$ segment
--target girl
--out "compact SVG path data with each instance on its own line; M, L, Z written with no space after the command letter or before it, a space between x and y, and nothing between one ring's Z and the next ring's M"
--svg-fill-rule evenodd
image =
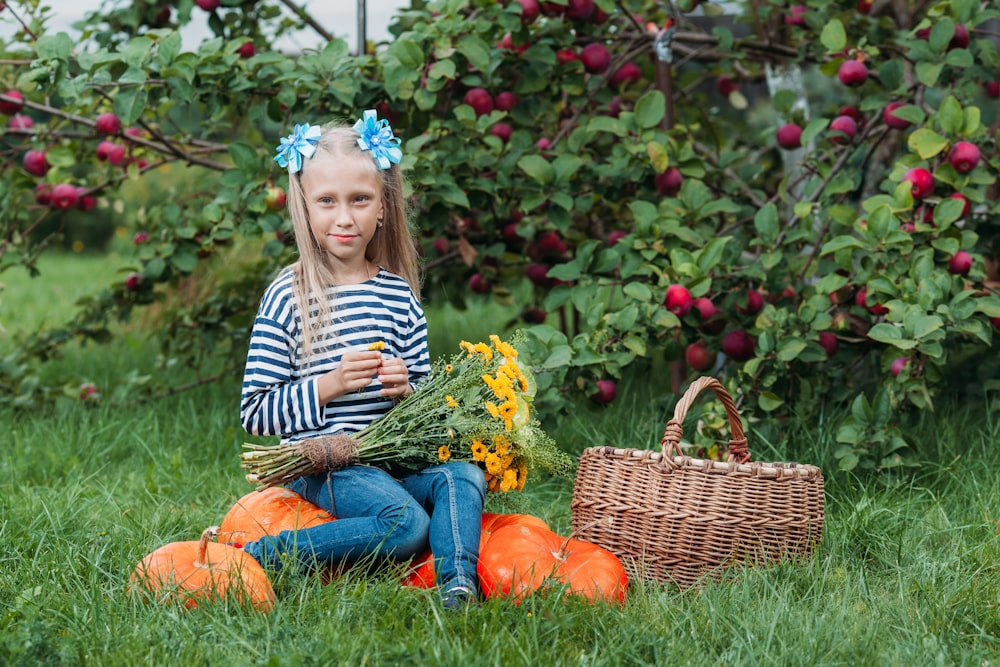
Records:
M379 121L370 110L353 127L296 125L294 133L282 141L275 160L290 171L288 204L300 260L283 270L265 291L252 330L241 398L241 423L250 434L279 435L287 442L328 434L356 432L382 416L402 397L419 389L419 380L430 372L424 313L419 301L418 255L406 218L398 143L386 119ZM335 516L337 521L245 544L244 550L266 566L277 568L285 554L303 566L368 558L406 560L431 548L445 607L458 608L477 597L476 569L485 486L483 471L470 463L446 463L396 477L384 470L359 464L296 479L288 487Z

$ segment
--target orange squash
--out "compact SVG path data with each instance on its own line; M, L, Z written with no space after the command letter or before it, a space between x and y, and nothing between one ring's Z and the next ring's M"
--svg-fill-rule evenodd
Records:
M220 527L220 542L235 544L243 544L257 540L266 535L276 535L284 530L295 530L307 528L336 520L329 513L289 489L278 487L272 487L259 491L251 491L236 502L222 520Z
M570 537L565 538L546 528L515 524L501 527L494 531L479 555L478 574L483 594L488 597L511 597L517 603L526 596L555 584L564 587L567 595L581 595L593 601L601 600L620 604L624 602L628 583L627 574L621 562L613 553L594 544Z
M180 600L186 608L196 607L199 600L214 601L232 595L242 604L251 604L260 611L271 611L274 603L274 592L265 572L255 559L235 547L210 541L218 535L218 526L205 529L199 541L184 541L171 543L154 550L139 562L130 577L130 587L152 594L160 601Z
M526 514L514 514L482 513L482 529L480 541L480 552L493 533L493 532L504 526L511 525L522 525L539 527L548 529L548 524L541 518ZM403 585L421 588L431 588L435 586L435 574L433 553L429 550L413 561L404 576Z

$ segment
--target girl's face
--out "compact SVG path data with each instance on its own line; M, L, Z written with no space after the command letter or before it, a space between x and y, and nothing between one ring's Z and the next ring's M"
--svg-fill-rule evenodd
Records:
M376 232L378 223L384 214L381 180L368 156L336 156L324 151L317 151L302 171L301 184L312 233L319 244L339 263L347 268L359 269L364 265L367 245Z

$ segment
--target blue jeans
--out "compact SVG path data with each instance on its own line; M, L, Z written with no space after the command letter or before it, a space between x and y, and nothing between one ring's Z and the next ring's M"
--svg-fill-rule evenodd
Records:
M351 563L363 558L405 560L420 555L430 548L434 556L437 582L442 587L464 586L478 591L476 570L481 530L481 518L486 489L483 471L471 463L454 462L429 467L397 480L385 471L370 466L351 466L323 474L301 477L290 483L288 488L334 515L335 521L296 531L287 531L246 544L243 549L266 567L279 568L282 555L286 554L307 568L326 563Z

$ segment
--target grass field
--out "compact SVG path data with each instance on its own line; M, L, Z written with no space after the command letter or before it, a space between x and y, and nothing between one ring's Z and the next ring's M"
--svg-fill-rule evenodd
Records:
M0 665L503 665L996 665L1000 656L1000 428L983 405L951 403L923 416L912 432L923 465L901 476L861 479L834 474L833 412L817 422L775 426L762 422L748 432L756 459L815 462L827 473L826 533L816 555L807 563L740 572L736 580L687 592L634 581L625 606L592 605L554 593L530 598L518 607L504 600L490 600L463 614L445 614L433 592L401 587L394 573L348 574L326 585L313 577L285 572L276 577L277 607L265 616L230 603L204 604L193 610L147 602L128 593L128 576L141 556L168 542L195 539L249 489L237 462L244 436L238 424L238 385L233 379L127 410L64 399L33 413L0 412L6 438L0 450ZM573 455L592 444L656 447L674 400L659 382L630 377L608 409L582 404L567 416L550 416L545 427ZM134 331L122 346L69 350L61 365L99 383L113 383L149 356L148 344ZM559 532L569 532L571 480L543 479L526 488L523 509L544 518ZM492 308L480 311L431 313L440 341L477 336L505 314ZM65 294L44 281L32 285L49 297L45 304L22 297L18 281L3 277L9 288L0 296L26 323L48 321L47 307L59 306ZM53 272L66 279L66 266Z

